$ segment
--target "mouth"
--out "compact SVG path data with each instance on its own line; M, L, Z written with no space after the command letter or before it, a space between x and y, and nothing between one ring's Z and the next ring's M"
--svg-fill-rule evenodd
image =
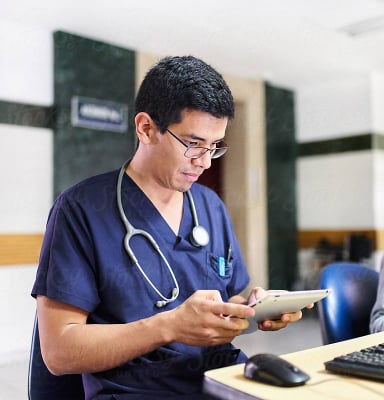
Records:
M188 181L193 182L197 181L199 179L200 175L200 174L193 173L191 172L187 173L185 172L184 174L188 180Z

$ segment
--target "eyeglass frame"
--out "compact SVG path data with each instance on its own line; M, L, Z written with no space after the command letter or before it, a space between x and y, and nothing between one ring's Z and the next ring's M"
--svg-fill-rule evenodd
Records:
M220 157L224 155L230 147L226 142L222 141L219 143L225 146L216 147L211 149L206 147L200 146L190 146L184 143L180 138L167 128L166 127L166 131L174 138L186 148L184 155L186 158L195 159L201 158L204 155L209 151L210 153L211 159L215 159ZM202 153L200 155L192 156L188 156L187 153L190 149L201 149ZM215 153L220 150L222 151L217 155L215 157Z

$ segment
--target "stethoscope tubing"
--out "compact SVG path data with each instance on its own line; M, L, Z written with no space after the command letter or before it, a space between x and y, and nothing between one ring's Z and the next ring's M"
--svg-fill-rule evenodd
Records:
M124 238L124 247L132 261L134 263L148 283L161 299L162 299L166 302L170 302L175 300L179 293L179 285L174 273L168 261L153 236L141 229L137 229L130 223L125 214L122 202L122 196L121 192L122 186L122 180L127 166L129 162L129 159L121 168L119 173L117 187L117 203L119 212L127 232ZM138 261L129 243L133 236L137 236L140 235L147 239L147 240L159 255L164 262L171 276L175 286L172 292L172 297L168 298L161 293L145 272Z
M170 265L167 259L161 250L158 244L151 234L141 229L135 228L129 221L125 214L122 202L122 182L125 172L130 160L127 160L121 168L118 176L116 196L117 198L117 205L120 216L126 230L126 234L123 241L125 250L130 258L147 282L155 292L162 300L156 301L156 306L159 308L163 307L169 303L175 301L179 294L179 285L173 270ZM172 290L172 294L170 298L167 297L162 294L142 268L130 245L130 241L134 235L141 235L150 243L154 250L158 253L165 264L171 276L175 286ZM187 194L194 223L194 227L190 236L190 241L194 246L199 247L207 245L209 241L209 235L205 228L199 225L195 204L191 192L187 190Z

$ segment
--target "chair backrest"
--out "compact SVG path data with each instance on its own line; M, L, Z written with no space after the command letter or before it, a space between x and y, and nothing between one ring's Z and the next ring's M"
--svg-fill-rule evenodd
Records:
M42 359L38 329L37 315L36 317L33 330L29 364L28 387L28 396L29 400L84 400L85 398L81 375L70 375L56 376L50 373Z
M328 297L318 303L318 310L323 342L325 344L333 343L369 334L369 330L370 314L376 299L379 273L365 266L356 263L344 262L335 262L323 268L320 274L320 288L328 288L332 290Z

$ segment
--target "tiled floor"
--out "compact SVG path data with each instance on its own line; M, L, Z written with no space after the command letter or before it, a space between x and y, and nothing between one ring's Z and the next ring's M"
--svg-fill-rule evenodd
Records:
M317 318L314 315L314 310L311 310L309 315L306 314L303 319L299 322L292 324L283 330L275 332L258 332L241 336L235 340L234 344L244 350L246 354L250 356L260 352L270 352L276 354L284 354L322 345L321 338L321 334ZM28 400L27 390L28 360L24 360L10 365L0 365L0 400Z

